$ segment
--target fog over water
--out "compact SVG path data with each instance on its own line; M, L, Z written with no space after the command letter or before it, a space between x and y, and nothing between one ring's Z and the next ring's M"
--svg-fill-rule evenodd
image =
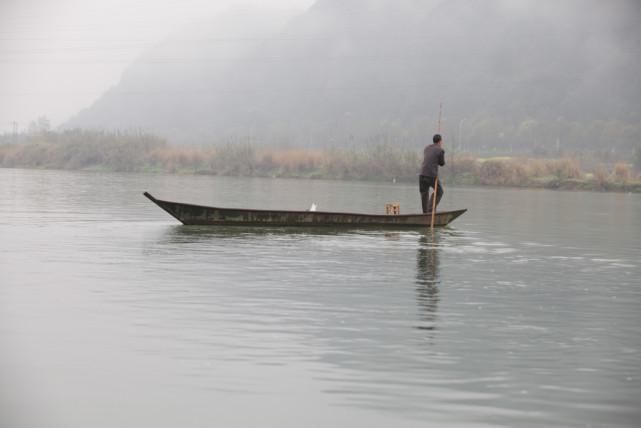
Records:
M579 426L638 427L641 416L641 25L640 0L0 0L0 428L171 427L270 427ZM402 215L421 211L417 178L425 146L439 130L448 161L437 177L446 190L439 210L468 210L445 228L408 230L215 227L185 227L141 195L146 190L158 198L207 206L383 214L386 203L399 202Z
M636 427L641 416L641 343L638 332L641 321L641 223L639 195L504 189L449 188L443 209L465 206L470 210L445 229L436 231L325 230L256 228L184 227L140 194L144 188L158 197L210 205L300 209L314 201L324 210L382 212L385 200L394 197L408 213L419 204L416 186L381 183L0 169L0 426L49 427L177 426L280 427L320 426L358 427L491 426L585 426Z

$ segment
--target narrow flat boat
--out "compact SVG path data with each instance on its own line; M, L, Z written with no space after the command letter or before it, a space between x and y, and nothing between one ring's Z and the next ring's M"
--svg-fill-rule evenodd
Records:
M176 219L185 225L261 226L280 227L345 227L358 228L362 227L391 229L429 227L431 220L431 214L401 214L393 215L337 212L269 210L212 207L168 201L157 199L148 192L143 192L145 196ZM435 212L435 226L445 226L468 210L462 210Z

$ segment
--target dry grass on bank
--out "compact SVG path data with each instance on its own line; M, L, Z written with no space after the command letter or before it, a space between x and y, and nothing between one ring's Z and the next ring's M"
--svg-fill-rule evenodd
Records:
M52 133L15 144L0 144L0 167L65 169L99 169L128 172L145 171L154 172L247 176L325 178L333 179L392 180L414 182L421 162L420 153L385 144L346 150L340 149L315 150L289 147L257 148L247 144L196 147L172 146L154 136L143 134L112 134L72 131L59 134ZM442 170L444 180L451 184L530 187L567 188L598 190L641 191L641 176L630 164L618 163L611 165L599 164L586 171L578 159L572 157L557 159L522 158L505 157L484 159L468 155L459 154L447 157L447 167Z
M469 156L462 156L449 161L448 169L444 169L444 176L449 178L451 182L458 183L497 186L529 187L568 188L603 190L626 190L635 191L641 184L641 173L634 171L632 164L618 163L610 166L600 163L590 170L585 170L577 158L546 159L532 158L492 158L486 159Z

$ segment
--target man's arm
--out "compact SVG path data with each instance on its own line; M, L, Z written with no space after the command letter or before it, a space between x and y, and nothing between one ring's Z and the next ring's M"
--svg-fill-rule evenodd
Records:
M444 153L446 152L442 149L440 154L439 157L439 161L438 161L440 166L445 166L445 158Z

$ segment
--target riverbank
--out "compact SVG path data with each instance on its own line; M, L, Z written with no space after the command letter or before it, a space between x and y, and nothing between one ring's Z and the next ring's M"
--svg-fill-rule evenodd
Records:
M232 144L220 146L173 146L153 135L141 133L132 134L91 132L78 130L59 133L49 133L17 142L0 144L0 167L76 170L100 170L120 172L148 172L178 174L201 174L239 176L395 181L400 182L416 182L417 167L421 164L420 151L403 149L387 144L347 149L336 148L323 150L288 147L255 147L249 144ZM641 174L630 164L620 162L612 164L598 163L588 168L577 158L544 159L521 157L505 157L483 158L467 154L453 154L448 150L447 167L442 169L442 179L449 184L600 191L632 192L641 193Z

